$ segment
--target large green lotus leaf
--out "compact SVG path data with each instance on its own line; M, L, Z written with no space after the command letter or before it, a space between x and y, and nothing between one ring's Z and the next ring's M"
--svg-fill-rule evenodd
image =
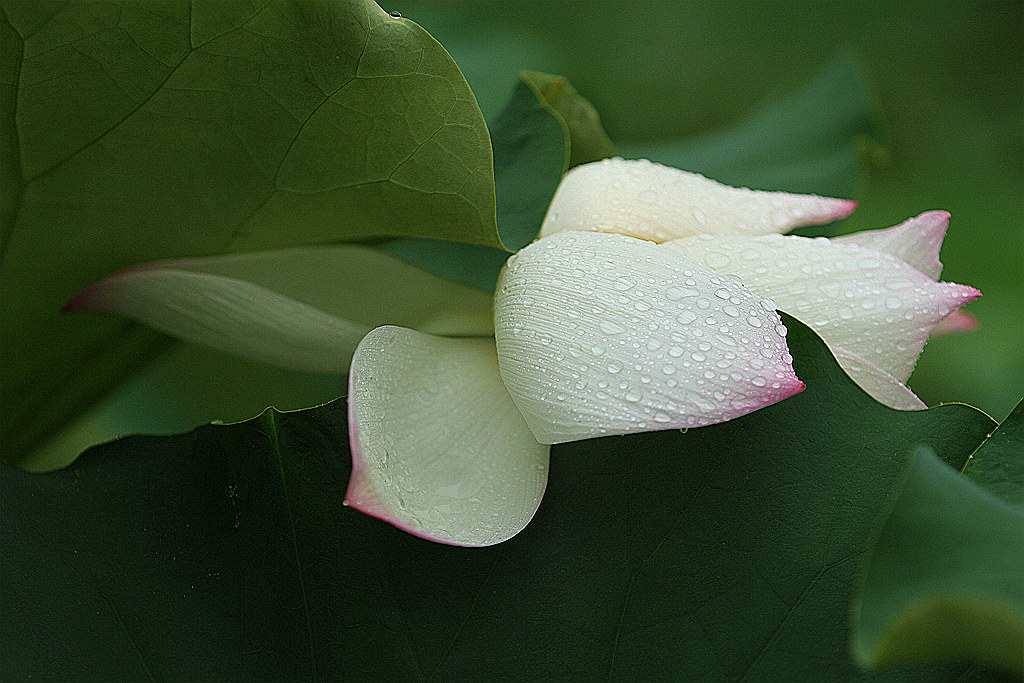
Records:
M339 678L366 679L852 680L860 677L952 681L964 667L912 667L879 674L859 674L847 653L847 617L856 570L884 501L900 479L902 455L921 442L959 466L995 426L986 415L957 404L904 413L878 405L851 382L811 330L787 318L796 367L808 389L791 399L719 426L587 441L554 447L549 488L536 518L520 535L496 547L473 549L432 544L342 506L350 465L343 403L290 413L269 412L247 423L204 427L178 438L132 437L92 449L68 468L43 476L3 467L3 527L2 675L7 679L48 678L107 679Z
M494 162L498 225L503 243L514 252L532 242L540 229L544 216L565 171L575 165L614 155L616 151L604 132L595 109L563 77L524 70L507 103L490 125ZM508 252L484 246L443 242L437 240L400 238L379 245L384 251L443 277L493 294L501 268L509 256Z
M730 185L841 197L856 195L862 177L864 157L883 154L874 139L876 128L873 118L873 105L864 70L852 52L840 52L817 75L795 92L768 103L732 125L704 136L643 144L619 145L622 155L631 158L643 158L705 175ZM831 235L832 231L816 226L794 231L794 234Z
M999 499L939 460L928 448L920 447L912 456L907 477L874 543L854 607L853 650L857 661L865 666L936 661L977 660L1024 676L1024 509ZM1016 460L1024 458L1024 443L1018 427L1014 447Z
M13 462L159 351L167 341L114 317L60 316L59 309L75 292L121 267L161 258L206 255L391 235L427 236L498 246L491 152L485 123L465 80L442 47L414 22L392 17L368 0L243 3L154 1L142 3L11 3L2 5L2 112L3 249L0 273L4 312L0 327L4 348L0 385L4 458Z
M1024 401L1021 401L999 426L972 455L963 470L964 475L981 485L987 490L1008 502L1019 507L1024 507Z

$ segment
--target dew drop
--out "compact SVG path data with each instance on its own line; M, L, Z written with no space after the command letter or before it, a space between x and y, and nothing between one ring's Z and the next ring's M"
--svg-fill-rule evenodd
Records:
M613 322L605 320L598 325L602 332L613 335L622 333L626 331L624 327Z
M726 267L730 264L731 260L727 255L721 252L711 252L705 256L704 261L710 268L715 269Z
M622 371L623 367L620 363L613 361L607 365L607 371L613 374L617 374Z
M402 16L400 12L396 11L393 11L389 12L390 17L397 19L402 18Z
M705 354L694 352L691 356L692 360L699 363L706 361L707 357Z
M620 277L614 281L613 286L616 290L621 291L626 291L632 288L636 284L631 280L624 277Z
M688 287L681 287L673 286L668 289L665 294L666 298L672 301L677 301L681 299L697 296L700 292L698 290Z
M723 312L732 317L738 317L740 314L739 309L735 306L730 304L723 307Z
M684 310L678 315L676 319L679 323L684 325L688 325L696 321L698 317L693 311L688 310Z

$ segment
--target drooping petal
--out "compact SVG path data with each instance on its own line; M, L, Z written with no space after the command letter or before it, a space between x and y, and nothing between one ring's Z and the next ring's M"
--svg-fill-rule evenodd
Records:
M955 311L938 323L932 331L931 336L934 337L977 329L978 325L978 320L971 314L962 310Z
M391 322L438 334L489 334L492 328L491 296L440 278L372 249L358 246L327 246L201 259L157 262L120 271L82 291L64 307L68 310L97 309L120 313L176 337L256 360L300 370L344 372L360 339L373 327Z
M891 375L870 363L843 350L832 351L840 365L855 382L866 392L876 400L892 408L903 410L915 410L926 409L927 405L920 399L903 383L899 381Z
M612 434L701 426L729 420L797 393L804 386L795 375L785 341L785 329L774 308L735 284L653 243L619 235L566 231L539 240L508 260L495 297L495 333L502 378L538 441L552 444Z
M694 234L734 234L755 235L786 232L796 227L830 222L846 216L856 207L853 201L779 192L758 191L727 186L699 175L643 160L626 160L615 158L578 166L567 174L558 189L546 215L541 232L541 237L565 230L608 232L659 242Z
M858 232L836 238L832 241L842 244L854 244L890 254L902 260L932 279L937 280L941 273L942 265L939 257L940 249L948 227L950 215L947 211L929 211L921 214L891 228Z
M813 328L835 353L852 354L902 382L906 382L931 331L940 320L981 293L971 287L950 283L938 283L892 255L859 246L816 238L776 235L756 237L687 238L666 243L663 247L694 259L722 274L738 277L750 291L774 300L780 310L785 311Z
M423 538L456 545L485 546L507 540L524 528L536 512L547 482L549 447L537 443L501 381L492 339L446 339L402 328L387 326L372 330L360 344L354 356L349 377L349 424L353 469L345 503Z

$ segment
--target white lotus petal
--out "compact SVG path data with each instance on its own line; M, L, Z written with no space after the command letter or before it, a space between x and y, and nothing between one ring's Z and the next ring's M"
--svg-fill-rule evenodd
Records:
M784 337L785 329L774 309L735 284L653 243L619 235L566 231L539 240L510 259L502 275L495 299L495 333L502 378L539 442L558 443L606 435L663 429L695 427L725 421L786 398L804 387L794 373Z
M526 526L537 509L547 482L549 447L537 443L501 381L492 339L447 339L387 325L374 330L359 344L350 370L349 423L353 468L345 503L417 535L453 545L484 546L507 540Z
M941 273L942 265L939 259L939 252L948 227L950 215L947 211L929 211L890 228L858 232L836 238L832 241L842 244L854 244L890 254L904 261L932 279L937 280Z
M109 277L82 292L66 306L67 310L98 309L116 312L181 339L263 362L301 370L342 372L361 338L370 328L328 314L242 280L165 268L131 271Z
M852 354L841 351L836 351L835 356L840 365L857 384L876 400L892 408L903 410L917 410L926 409L927 405L916 396L907 386L876 366Z
M727 186L699 175L643 160L626 160L615 158L578 166L563 178L543 222L541 237L565 230L609 232L659 242L693 234L740 234L753 235L786 232L796 227L830 222L848 215L855 207L855 202L809 195L759 191Z
M836 354L852 354L905 383L931 331L945 316L980 295L976 289L952 283L939 283L890 254L827 239L772 235L757 237L722 236L686 238L666 243L664 247L689 257L725 275L737 276L749 290L774 300L780 310L785 311L813 328Z
M438 334L489 335L492 329L491 296L432 275L375 250L356 246L330 246L187 260L158 262L123 270L82 291L67 305L66 310L99 309L120 313L176 337L260 361L302 370L344 372L359 341L372 328L385 323L396 323Z

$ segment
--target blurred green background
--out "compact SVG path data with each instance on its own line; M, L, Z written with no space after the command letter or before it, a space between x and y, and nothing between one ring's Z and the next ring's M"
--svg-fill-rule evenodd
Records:
M979 330L934 339L926 348L910 385L929 405L957 400L975 405L1001 421L1024 393L1024 2L616 2L467 2L394 0L383 6L421 24L449 50L476 94L486 117L502 105L521 68L564 74L596 106L612 139L619 143L646 142L704 134L730 124L760 104L792 91L816 73L838 50L853 50L870 72L887 162L874 166L857 197L859 209L841 225L841 232L887 227L926 210L945 209L953 214L943 253L943 279L974 285L985 295L966 309L979 318Z

